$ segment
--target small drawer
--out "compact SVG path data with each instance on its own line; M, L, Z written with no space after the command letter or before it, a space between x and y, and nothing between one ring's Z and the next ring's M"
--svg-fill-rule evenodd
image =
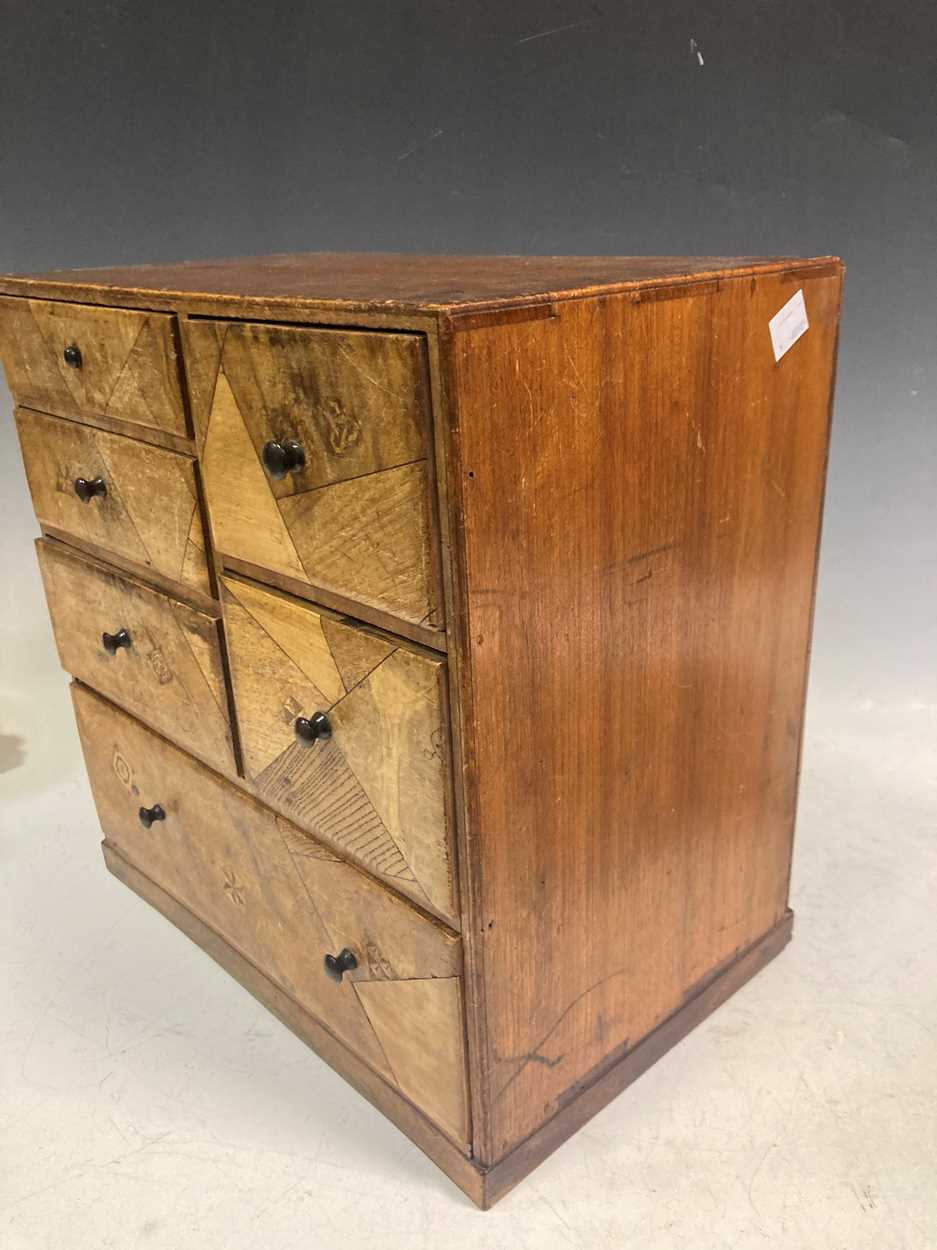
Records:
M194 461L185 456L97 428L19 408L16 419L33 504L38 521L206 594L210 594L203 527L196 486Z
M444 660L434 654L246 580L223 578L225 626L245 775L265 801L358 863L457 927L457 908L447 804L448 781Z
M61 665L69 673L97 689L219 769L235 772L217 620L142 584L118 575L98 562L80 557L58 543L40 539L36 545Z
M185 437L188 433L180 381L180 365L175 340L173 315L13 297L0 297L0 342L9 388L18 404L77 419L115 418Z
M182 328L210 517L216 546L223 554L413 623L438 629L442 624L429 487L429 408L423 340L420 335L188 320Z
M75 685L73 693L83 747L101 823L108 844L239 951L427 1115L462 1148L467 1149L468 1128L461 989L461 943L457 936L425 917L261 805L84 688Z

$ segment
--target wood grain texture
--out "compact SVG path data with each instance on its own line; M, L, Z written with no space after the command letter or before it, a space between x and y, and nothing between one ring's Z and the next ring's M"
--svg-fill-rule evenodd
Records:
M37 540L39 562L60 660L64 669L139 716L220 770L231 772L235 770L217 620L136 581L116 574L105 565L78 555L50 539ZM126 628L132 644L109 655L102 645L102 633L114 633Z
M431 980L417 979L400 982L374 980L366 983L355 983L359 998L395 1074L401 1091L417 1104L427 1108L435 1122L455 1141L466 1141L468 1097L466 1083L456 1084L451 1075L460 1068L464 1047L464 1030L461 1011L461 979L453 978ZM421 1058L418 1064L412 1060L417 1054Z
M554 318L456 332L446 341L454 422L449 489L457 542L456 615L459 624L461 732L470 886L464 931L473 947L472 1009L484 1012L485 1046L475 1059L486 1113L475 1140L483 1164L498 1160L554 1112L565 1094L611 1052L650 1033L703 975L772 927L784 914L840 285L839 273L810 279L802 274L725 282L667 299L606 298L558 304ZM776 365L767 323L800 285L804 288L811 330Z
M181 582L168 578L157 572L151 566L145 567L116 553L113 549L107 549L85 539L46 523L40 523L40 530L43 537L49 538L119 572L127 574L133 580L145 580L148 585L172 598L176 598L216 619L221 617L221 604L213 595L200 592L188 582Z
M337 594L258 565L219 552L218 559L224 571L279 589L294 597L326 608L340 615L352 617L378 629L415 642L438 653L445 654L448 648L446 632L410 621L342 595Z
M421 336L187 320L183 330L195 421L216 545L222 553L368 604L414 622L437 626L439 605L426 460L428 424L424 353ZM260 460L265 443L295 439L304 447L306 467L279 480L270 479Z
M91 420L100 414L185 437L187 432L174 333L174 318L161 313L99 308L76 304L0 297L0 348L10 390L18 404L61 415ZM67 346L77 346L81 353L81 368L73 368L64 362L63 353Z
M722 275L741 276L830 263L831 257L795 261L776 257L580 257L433 255L311 252L304 253L72 271L0 277L0 290L15 294L39 294L106 302L158 302L233 316L257 314L258 305L270 317L275 304L299 313L309 305L336 312L366 310L400 315L428 310L444 311L578 297L597 292L670 284L684 286L689 278L703 280Z
M502 1198L580 1128L638 1078L781 952L791 939L793 914L788 910L777 924L750 946L718 967L690 992L678 1008L637 1044L625 1047L622 1053L612 1054L592 1079L574 1087L555 1114L511 1152L490 1168L482 1169L483 1187L481 1206L486 1210Z
M103 832L120 854L254 963L392 1085L396 1086L464 1150L469 1140L460 991L461 947L458 938L332 855L329 851L87 689L75 685L73 695L86 760ZM325 976L323 958L344 948L354 951L359 965L337 984ZM136 816L140 806L162 805L166 818L145 829Z
M180 929L413 1141L480 1209L489 1210L553 1152L783 950L791 936L791 912L767 935L706 981L688 1001L642 1041L608 1066L597 1079L576 1092L557 1114L496 1165L484 1169L437 1131L401 1094L345 1047L297 1002L215 932L126 860L116 848L105 842L102 847L108 870Z
M419 335L349 331L325 331L303 327L188 319L183 327L196 425L201 441L207 429L215 386L221 374L229 385L257 454L270 439L295 438L307 452L304 471L270 483L271 494L281 498L424 459L427 453L428 415L422 340Z
M226 632L246 777L261 798L455 927L459 926L446 798L448 780L443 693L446 665L435 657L279 593L242 580L223 578ZM332 739L310 745L296 740L295 720L325 711L332 724Z
M462 1149L440 1132L410 1101L347 1048L322 1024L260 969L190 911L124 858L107 840L101 846L108 870L188 937L366 1099L404 1133L432 1161L479 1207L485 1205L483 1174Z
M15 415L34 510L40 522L138 565L142 569L181 583L208 596L211 592L206 561L204 532L197 496L193 459L96 428L19 408ZM73 486L77 478L89 480L100 477L105 482L106 495L81 501Z

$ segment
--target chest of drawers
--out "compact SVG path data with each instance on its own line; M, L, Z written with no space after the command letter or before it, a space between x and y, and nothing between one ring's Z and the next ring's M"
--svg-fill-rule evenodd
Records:
M72 675L74 704L110 870L186 932L401 1128L481 1206L490 1205L784 947L792 928L787 896L842 272L837 259L480 258L323 254L0 278L0 344L37 519L39 558L62 666Z

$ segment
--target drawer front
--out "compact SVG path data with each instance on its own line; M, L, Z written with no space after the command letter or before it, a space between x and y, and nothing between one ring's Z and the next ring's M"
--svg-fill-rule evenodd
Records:
M408 1098L465 1150L468 1134L461 994L461 944L458 938L340 860L297 829L81 686L72 687L82 742L102 826L108 841L139 869L234 946ZM324 960L351 950L357 965L336 981L326 974ZM146 828L139 817L141 807L148 809Z
M60 415L80 418L111 417L182 436L188 434L180 382L180 368L174 333L174 316L167 314L69 304L62 302L0 297L0 349L10 389L17 403Z
M235 770L219 639L219 625L215 619L171 598L43 539L36 544L60 660L65 670L95 688L220 769L231 772Z
M311 607L300 600L230 577L223 579L225 625L245 774L261 797L320 838L457 927L457 909L447 808L448 778L445 723L445 662L426 652ZM310 737L316 713L327 716L326 737Z
M37 518L46 524L210 595L202 519L197 496L194 460L124 436L19 408L16 419L28 481Z
M428 404L423 339L418 335L316 329L189 320L184 325L186 354L209 509L216 546L225 554L416 623L441 626L428 482ZM294 443L302 449L302 463L276 477L265 465L265 448Z

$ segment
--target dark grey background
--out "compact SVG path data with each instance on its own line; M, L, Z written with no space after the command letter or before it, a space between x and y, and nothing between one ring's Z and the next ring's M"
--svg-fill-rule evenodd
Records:
M935 614L935 257L937 253L937 23L933 3L674 3L299 3L294 0L74 3L1 0L3 67L0 83L0 271L316 249L653 254L841 254L848 270L815 647L813 696L862 707L931 708L937 704ZM8 416L2 425L3 486L14 531L33 531ZM27 543L4 544L5 560L32 561Z

